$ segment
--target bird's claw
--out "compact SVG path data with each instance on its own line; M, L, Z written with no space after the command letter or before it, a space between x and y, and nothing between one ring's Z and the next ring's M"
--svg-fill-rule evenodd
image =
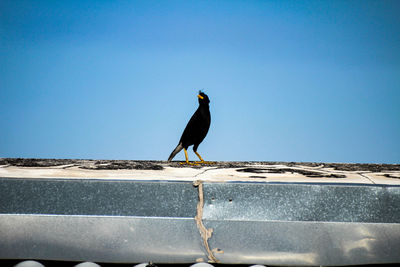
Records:
M194 163L199 164L216 164L216 162L208 161L197 161Z
M193 162L180 162L181 165L189 165L194 166L198 166L200 165L196 163L198 162L191 163Z

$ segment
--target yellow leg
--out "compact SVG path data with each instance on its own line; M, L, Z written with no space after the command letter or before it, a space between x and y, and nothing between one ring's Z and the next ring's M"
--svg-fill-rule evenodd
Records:
M187 151L184 147L184 149L186 161L187 166L188 165L196 165L196 166L200 164L198 164L189 162ZM181 164L185 164L185 163L181 163Z
M215 162L207 162L203 160L203 159L198 152L195 151L195 153L198 157L200 160L200 162L196 162L196 163L209 164L215 164Z
M185 156L186 162L186 164L189 164L188 156L187 151L184 147Z
M204 161L198 152L195 152L195 153L198 157L200 159L201 163L204 163Z

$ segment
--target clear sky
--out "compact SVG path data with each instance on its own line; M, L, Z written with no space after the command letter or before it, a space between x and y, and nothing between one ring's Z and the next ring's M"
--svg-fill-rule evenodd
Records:
M171 1L25 1L1 0L0 8L0 157L166 160L178 142L183 129L198 105L196 94L200 88L210 96L212 121L210 131L198 150L205 160L288 161L400 163L400 1ZM181 161L185 157L182 151L175 159ZM189 159L197 159L190 147Z

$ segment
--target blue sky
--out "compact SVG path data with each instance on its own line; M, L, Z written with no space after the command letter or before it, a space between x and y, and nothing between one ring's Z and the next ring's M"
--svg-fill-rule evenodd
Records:
M212 120L210 131L198 150L205 160L292 161L400 163L400 1L0 1L0 157L16 157L165 160L176 145L187 122L197 107L196 93L201 89L209 95ZM184 153L179 153L175 159L184 160ZM197 159L190 148L189 159Z

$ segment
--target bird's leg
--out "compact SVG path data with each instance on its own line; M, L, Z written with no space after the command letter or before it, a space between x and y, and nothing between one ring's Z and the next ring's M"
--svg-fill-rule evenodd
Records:
M184 148L185 155L186 161L185 163L179 163L181 164L194 165L198 166L196 165L200 165L198 164L189 162L188 157L187 150Z
M203 160L203 159L197 151L194 151L197 156L199 157L200 161L201 162L197 162L195 163L208 164L215 164L215 162L207 162Z
M200 154L196 151L194 151L196 155L197 155L200 160L200 163L204 163L204 161Z

